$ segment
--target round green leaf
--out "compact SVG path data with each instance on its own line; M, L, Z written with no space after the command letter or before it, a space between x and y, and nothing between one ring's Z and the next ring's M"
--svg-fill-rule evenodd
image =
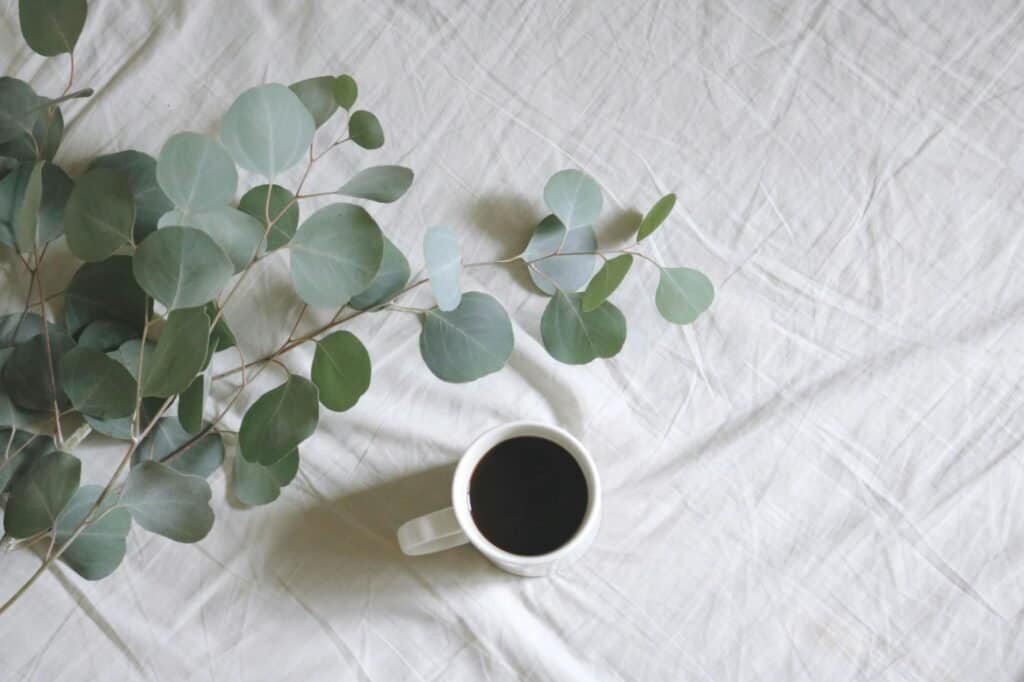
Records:
M0 316L0 349L12 347L42 333L43 329L43 322L41 317L34 313L27 312L23 313L17 313Z
M439 308L443 311L453 311L459 304L462 294L460 281L462 269L461 255L458 240L453 230L446 226L437 226L429 228L424 239L424 254L426 267L432 289Z
M535 236L538 242L535 248L533 238L523 258L528 261L535 261L529 271L532 280L537 288L549 296L554 294L557 288L567 293L576 292L586 284L593 273L597 258L594 254L598 248L596 236L592 227L586 226L567 232L555 216L550 216L538 226ZM558 252L589 255L561 255L536 258L529 254L533 251L546 250L551 243L551 220L557 223L562 237L562 243Z
M257 219L265 229L267 222L267 214L272 222L276 218L267 237L266 250L272 251L287 245L294 236L298 227L300 212L298 204L294 199L293 194L286 189L277 185L262 185L252 189L245 194L239 204L239 209ZM267 202L268 187L270 194L269 206Z
M133 236L136 243L140 243L152 232L156 229L159 218L174 207L171 201L157 183L157 161L149 155L135 150L127 150L97 158L91 163L90 168L108 168L119 172L129 186L136 208Z
M544 188L544 199L550 209L570 231L585 226L593 225L600 213L603 201L601 190L597 183L589 176L577 170L563 170L553 175Z
M676 324L690 324L712 304L714 297L714 288L707 276L696 270L680 267L675 268L662 268L656 293L656 306L664 318Z
M332 411L344 411L353 407L369 387L371 379L371 364L369 355L366 349L356 336L346 331L338 331L318 341L311 370L311 379L318 389L320 403Z
M660 198L644 217L639 226L637 236L637 242L641 241L654 232L667 218L675 206L676 200L676 196L673 192Z
M28 45L38 54L49 57L72 52L83 28L87 13L87 0L19 0L19 14L22 33Z
M211 237L198 229L187 227L173 226L157 230L139 245L133 257L133 272L136 280L147 293L170 309L187 308L202 305L215 299L234 273L234 269L229 258Z
M190 226L205 232L219 245L232 262L235 272L239 272L247 266L256 255L263 238L264 228L261 222L249 214L237 209L226 206L198 213L191 214L187 220L176 224Z
M107 495L90 522L60 556L61 560L86 580L98 580L110 575L120 564L126 552L126 538L131 526L131 515L126 509L114 508L116 501L115 495ZM55 528L55 546L60 547L70 539L81 522L87 517L102 493L103 485L88 485L79 488L57 518Z
M382 147L385 140L383 131L379 121L375 115L367 111L360 110L352 113L349 119L349 138L362 148L372 150Z
M620 351L626 338L626 322L620 310L607 301L588 313L582 309L582 295L573 293L567 294L559 292L548 302L541 320L542 340L550 355L561 362L568 364L586 364L597 358L610 358Z
M351 109L357 99L358 89L356 82L350 75L341 75L335 78L333 92L335 100L339 106L347 110Z
M346 304L352 296L366 289L378 271L383 257L383 236L378 226L363 208L350 204L334 204L321 209L303 223L289 245L292 281L298 295L307 303L314 306L334 307Z
M399 249L389 240L385 238L381 265L369 286L362 292L352 298L349 304L352 308L359 310L365 310L376 306L385 301L389 300L401 291L408 283L411 273L408 262Z
M286 382L266 393L254 402L243 417L239 433L239 444L241 455L250 462L266 465L274 464L294 450L298 445L312 435L318 422L318 400L316 387L306 379L290 374Z
M4 526L7 534L15 538L25 538L53 527L59 514L72 497L78 487L81 473L81 462L75 457L67 453L55 451L42 456L35 460L14 484L5 509Z
M160 462L181 473L207 478L223 464L225 450L223 440L220 434L212 430L200 436L187 433L174 418L162 418L141 443L133 455L132 466L137 466L146 461Z
M129 187L121 174L109 168L95 168L80 177L72 190L65 209L65 230L69 247L74 254L85 261L96 261L106 258L123 245L131 243L135 216L134 200Z
M136 382L124 367L99 350L85 347L77 347L70 350L61 360L61 386L67 395L73 407L84 414L105 419L129 416L134 409Z
M337 190L338 194L385 203L391 203L400 198L410 187L414 178L414 172L406 167L390 165L373 167L362 170Z
M145 350L140 350L143 342L141 339L133 339L122 343L117 350L109 352L108 356L115 360L123 366L132 375L133 379L138 379L138 373L140 357L140 351L142 352L142 361L144 367L151 366L153 354L157 344L150 341L145 341Z
M582 301L582 307L584 312L592 311L602 304L620 285L631 268L633 261L633 256L629 254L623 254L605 262L601 269L595 275L586 288Z
M39 115L40 99L28 83L15 78L4 76L0 78L0 143L4 143L24 135L32 135Z
M166 465L147 460L132 469L123 490L119 505L127 509L137 523L145 529L179 542L189 543L198 541L207 535L213 524L214 516L210 503L211 493L209 485L202 477L183 474Z
M9 428L0 428L0 494L6 492L13 482L20 479L22 473L48 453L54 451L54 444L50 437L21 430L13 430Z
M422 318L422 329L419 341L421 354L426 365L441 380L456 383L473 381L502 368L510 357L514 340L511 321L499 302L489 295L478 292L466 292L456 309L448 312L437 310L427 311Z
M312 142L315 130L313 117L296 94L281 84L268 84L247 89L231 105L222 122L221 139L231 155L241 167L272 179L301 160Z
M38 223L43 190L42 181L42 174L43 162L37 162L32 166L20 204L17 209L12 227L15 246L20 253L31 253L36 246Z
M97 349L105 353L117 349L126 341L140 337L140 330L124 322L113 320L96 320L85 327L79 337L77 344L81 347Z
M210 322L202 308L189 308L171 311L152 355L144 359L143 369L142 392L145 396L167 397L184 391L192 382L203 366L207 354Z
M281 489L293 480L299 465L299 456L298 449L294 449L276 463L266 466L250 462L243 457L234 457L231 478L229 484L230 490L237 499L244 504L253 506L267 504L279 498Z
M161 150L157 160L156 177L160 188L176 207L189 212L210 209L228 205L234 197L237 186L237 170L226 150L217 142L197 133L183 132L170 137Z
M334 96L335 79L330 76L321 76L300 81L289 86L291 90L300 100L312 116L316 128L320 127L338 110L338 104Z
M76 272L68 285L65 295L65 322L69 332L75 336L93 321L104 320L121 322L136 330L136 336L140 335L145 322L148 303L145 293L137 283L132 268L132 257L117 255L98 262L84 264Z
M56 400L62 409L68 406L67 396L61 389L61 358L75 346L74 342L62 326L50 323L46 335L39 334L15 346L13 352L4 365L0 376L8 395L15 404L24 409L39 412L53 412L54 395L49 362L51 358L57 391ZM51 353L48 357L46 350L46 339L47 335Z

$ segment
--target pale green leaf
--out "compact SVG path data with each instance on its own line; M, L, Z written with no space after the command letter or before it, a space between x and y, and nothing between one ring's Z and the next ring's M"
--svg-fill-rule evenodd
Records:
M557 173L550 178L544 189L544 199L550 209L570 231L585 226L592 226L601 212L603 200L601 190L597 183L589 176L577 170L564 170Z
M245 268L257 254L263 238L264 230L263 224L252 216L238 209L226 206L198 213L190 214L187 219L172 224L194 227L206 233L219 245L232 262L236 273Z
M162 418L141 443L133 456L132 467L146 461L153 461L162 463L182 473L206 478L219 468L223 462L225 449L221 435L212 429L203 434L189 434L174 418Z
M362 170L343 185L337 192L338 194L385 203L391 203L400 198L410 187L414 178L413 170L400 166L390 165L373 167Z
M215 141L197 133L183 132L170 137L161 150L157 160L156 177L160 188L176 207L187 212L200 211L228 205L234 197L238 180L236 167L226 150Z
M183 474L166 465L151 461L146 461L133 468L124 487L119 504L130 512L134 521L147 530L179 542L197 542L207 535L213 524L214 516L210 503L211 489L202 477Z
M423 315L419 342L421 354L428 368L441 380L456 383L472 381L503 368L511 354L514 340L511 321L499 302L489 295L478 292L466 292L462 297L459 306L451 311L430 310Z
M598 248L596 236L592 227L586 226L566 232L560 221L553 216L549 216L540 224L523 257L528 261L534 261L529 271L531 279L540 291L550 296L557 290L569 293L576 292L588 282L593 273L597 258L594 254ZM556 231L552 226L552 222L557 224L562 244L555 252L575 255L562 255L532 256L534 252L546 251L554 240L551 233Z
M390 299L403 290L409 280L411 273L408 261L398 248L389 240L385 238L381 265L369 286L362 292L352 298L349 304L352 308L359 310L365 310L376 306Z
M136 281L147 293L170 309L195 307L214 300L233 275L234 269L229 258L211 237L198 229L187 227L173 226L157 230L139 245L133 257L133 270Z
M665 319L676 324L688 324L693 322L710 306L714 299L714 286L706 275L696 270L680 267L675 268L662 268L656 293L656 306Z
M290 483L298 471L299 461L298 449L294 449L274 464L267 466L251 462L240 456L233 459L232 472L228 488L240 503L252 506L267 504L279 498L281 489Z
M424 239L424 254L426 267L432 289L439 308L443 311L453 311L459 304L462 294L460 281L462 270L461 255L458 240L453 230L446 226L435 226L428 229Z
M287 170L303 158L313 139L315 128L313 117L296 94L283 85L273 83L252 88L242 93L231 106L222 121L221 140L239 166L272 180L281 172Z

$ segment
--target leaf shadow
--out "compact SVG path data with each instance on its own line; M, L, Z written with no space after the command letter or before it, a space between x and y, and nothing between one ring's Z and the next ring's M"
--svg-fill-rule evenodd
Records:
M523 252L535 228L543 217L533 204L520 195L508 194L496 194L474 199L468 207L468 221L477 229L499 245L499 254L496 258L507 258ZM508 271L516 283L528 291L536 291L526 269L520 262L509 266Z
M640 222L643 218L643 214L635 209L618 209L604 225L600 230L598 236L600 244L605 247L612 246L617 246L631 240L635 234Z

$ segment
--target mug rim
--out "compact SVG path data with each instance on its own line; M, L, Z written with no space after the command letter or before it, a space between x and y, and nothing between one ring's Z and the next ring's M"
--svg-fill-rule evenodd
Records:
M469 445L457 464L452 484L452 507L459 525L473 546L487 556L495 560L522 565L536 565L550 563L573 552L581 543L587 540L586 531L600 517L601 497L600 481L596 466L589 452L580 441L567 431L557 426L540 422L526 421L514 421L495 426L481 434ZM509 439L523 436L537 436L553 442L571 454L584 475L588 491L588 503L582 520L570 539L553 551L538 555L523 555L507 551L492 543L476 526L469 507L469 485L472 474L480 460L496 445Z

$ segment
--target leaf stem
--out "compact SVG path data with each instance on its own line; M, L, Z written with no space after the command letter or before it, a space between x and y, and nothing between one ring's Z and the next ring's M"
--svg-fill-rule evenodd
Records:
M56 443L58 449L63 447L63 436L60 418L61 414L58 398L58 393L49 332L49 323L47 318L46 299L42 275L39 271L46 253L47 246L40 252L36 246L32 246L35 265L34 269L39 290L43 331L44 347L47 359L48 372L55 419Z

